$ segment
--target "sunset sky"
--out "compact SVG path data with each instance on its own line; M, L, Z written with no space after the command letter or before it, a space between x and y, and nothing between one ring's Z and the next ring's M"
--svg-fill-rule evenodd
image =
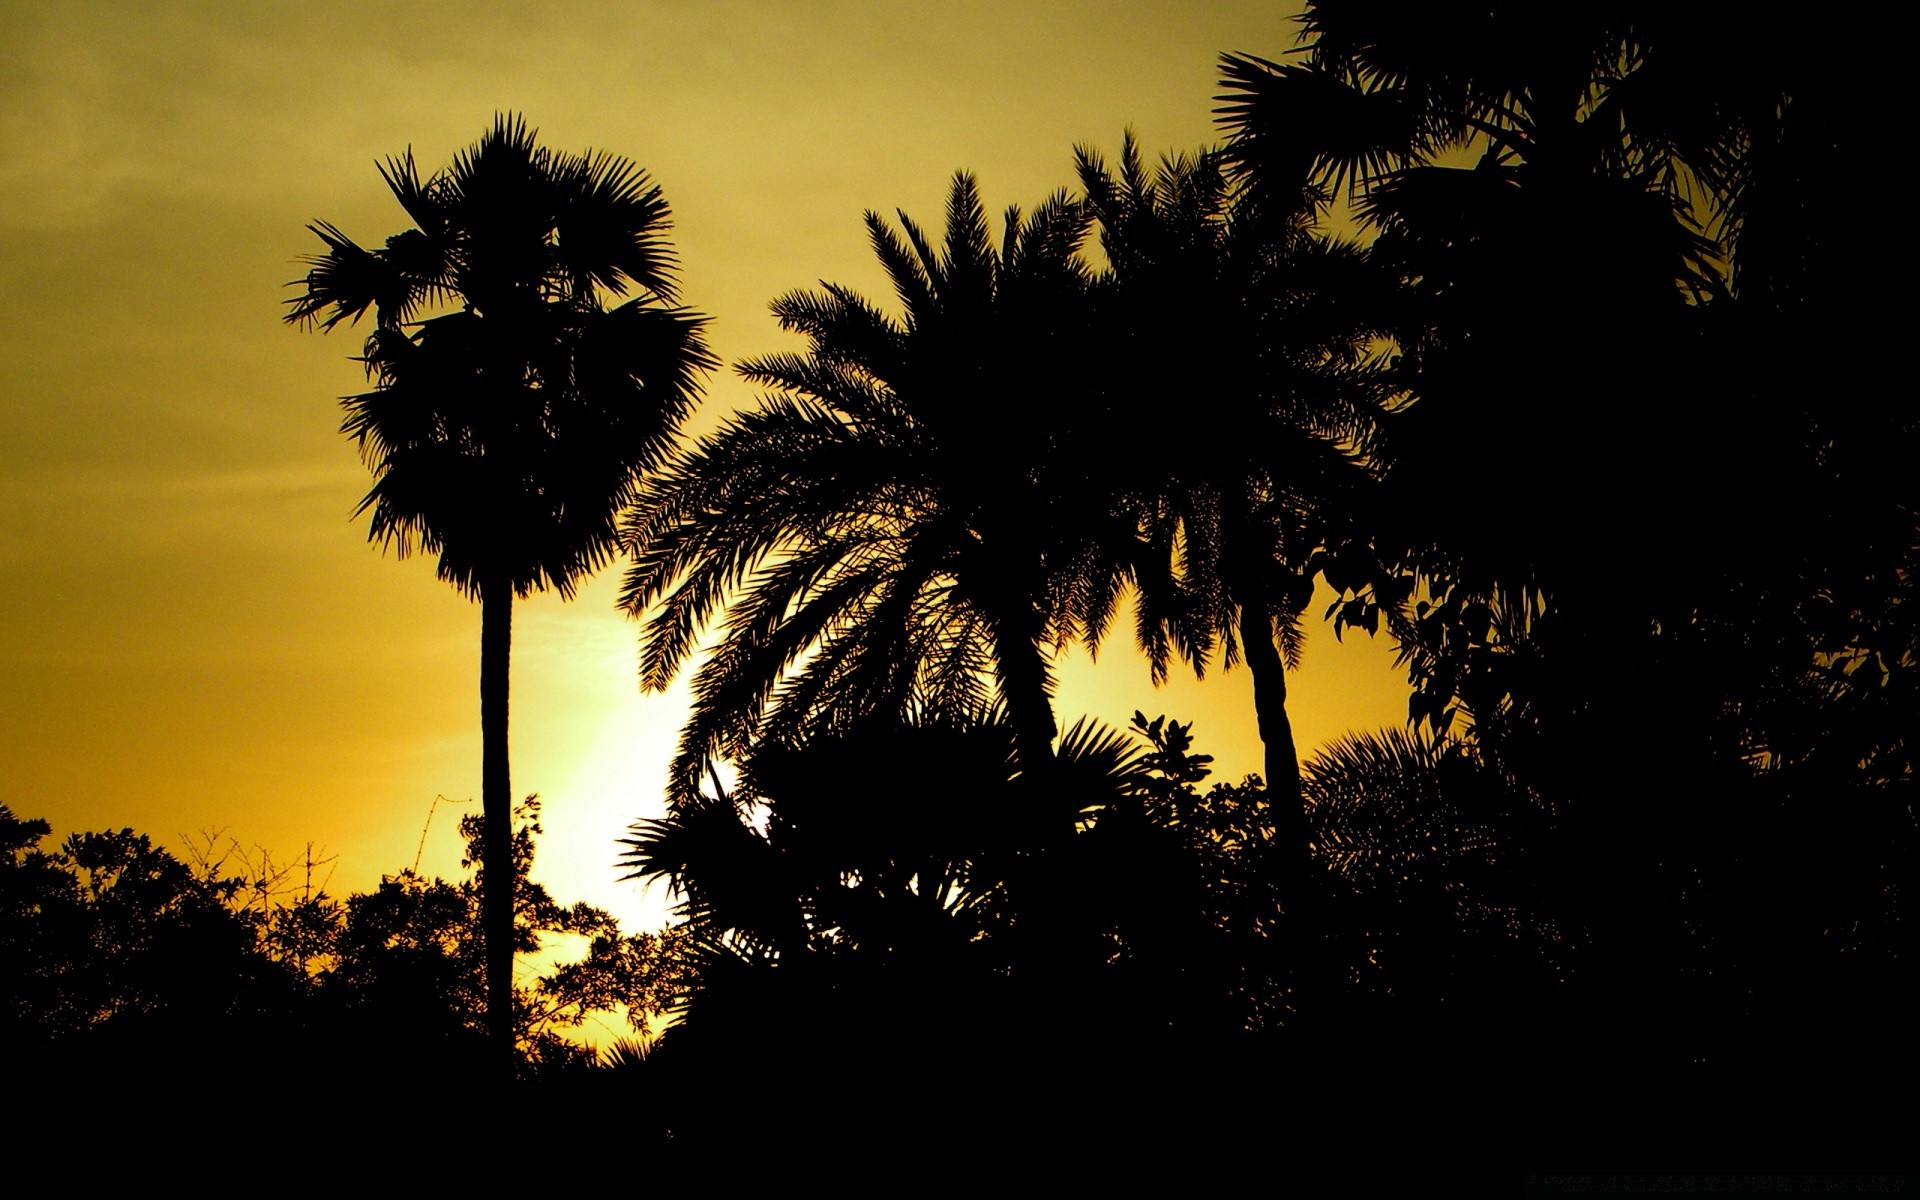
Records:
M1293 43L1292 5L1266 3L951 3L939 11L891 3L638 3L78 3L0 7L0 500L0 758L7 770L0 801L65 833L128 825L171 844L214 829L291 859L309 842L336 859L336 896L411 863L434 796L447 795L427 838L424 869L457 870L456 816L477 809L479 610L435 578L430 561L383 557L353 514L369 478L339 428L338 396L365 386L356 355L366 327L319 336L281 322L318 218L369 244L406 226L374 163L410 146L427 172L479 138L499 111L519 111L556 150L607 149L644 165L672 202L685 303L711 316L710 344L726 362L794 345L766 311L775 295L827 279L891 300L860 223L863 209L904 210L936 228L953 171L976 172L991 212L1068 187L1076 143L1114 153L1128 125L1153 154L1210 143L1217 55L1233 49L1277 57ZM614 879L615 840L632 820L654 814L685 698L637 693L637 628L613 609L619 571L605 572L568 605L544 596L517 608L512 688L514 790L544 796L546 833L535 872L561 899L602 903L632 923L656 924L663 904ZM1196 721L1200 745L1229 777L1260 768L1246 671L1152 689L1142 659L1116 640L1091 670L1080 653L1063 666L1061 725L1086 712L1120 725L1135 708ZM1317 611L1291 708L1304 749L1341 732L1403 721L1406 695L1385 641L1336 644ZM755 395L726 371L712 378L697 430Z

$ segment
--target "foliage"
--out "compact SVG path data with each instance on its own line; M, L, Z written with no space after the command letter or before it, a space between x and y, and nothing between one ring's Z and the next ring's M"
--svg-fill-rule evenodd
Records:
M1149 843L1159 842L1161 858L1198 884L1184 895L1147 896L1148 908L1184 903L1191 911L1189 928L1166 930L1190 945L1193 957L1178 967L1189 976L1205 975L1218 994L1208 999L1221 1011L1217 1021L1237 1031L1275 1030L1287 1021L1291 975L1299 963L1298 920L1289 921L1288 893L1298 887L1290 857L1282 848L1271 796L1259 776L1248 776L1238 784L1216 781L1201 789L1211 772L1212 756L1192 753L1192 725L1157 717L1149 721L1136 710L1129 728L1152 749L1142 756L1139 783L1139 828Z
M377 890L348 897L308 970L319 1001L443 1038L477 1037L485 1031L486 961L479 933L485 870L478 861L482 819L468 815L460 825L468 846L463 865L478 870L458 883L425 878L410 869L385 878ZM591 1052L565 1035L590 1021L625 1020L642 1029L676 1002L681 979L676 934L621 933L611 915L583 903L560 906L542 884L527 880L539 827L539 801L531 795L518 807L514 843L517 954L529 957L552 949L550 942L585 943L583 958L555 963L550 973L515 983L514 1030L519 1052L530 1070L591 1060Z
M1169 159L1149 171L1129 135L1114 172L1090 150L1078 151L1078 171L1110 268L1097 279L1097 323L1114 372L1101 398L1116 436L1104 452L1108 503L1132 515L1139 535L1119 566L1137 590L1137 637L1157 681L1164 676L1171 646L1200 673L1217 645L1228 668L1243 658L1250 672L1277 837L1265 864L1292 893L1289 909L1296 923L1307 921L1318 880L1298 792L1299 762L1287 700L1287 672L1298 666L1305 642L1302 620L1318 576L1370 534L1364 519L1376 489L1382 428L1397 384L1376 344L1393 325L1395 281L1372 265L1366 249L1316 231L1311 205L1279 206L1231 184L1222 152ZM1139 424L1172 400L1198 436L1142 437ZM1096 645L1112 606L1112 590L1087 622L1088 642Z
M770 1005L798 1021L829 1021L848 1035L891 1003L905 1004L934 1030L966 1011L1007 1038L1041 1038L1062 1019L1110 1030L1218 1032L1277 1023L1270 982L1245 973L1281 970L1268 943L1282 915L1272 867L1272 817L1258 779L1198 791L1210 758L1191 753L1190 726L1136 718L1135 731L1152 749L1141 755L1119 735L1081 723L1062 739L1056 770L1038 778L1018 770L1006 724L924 719L902 724L877 720L794 744L761 746L748 760L740 789L681 804L664 819L636 824L623 860L637 877L669 880L699 959L685 1027L697 1038L749 1037L764 1047Z
M252 924L228 907L239 886L237 879L204 886L183 863L132 830L73 834L53 852L38 848L51 829L44 820L20 820L0 805L0 832L6 854L0 861L0 961L12 995L5 1012L4 1042L20 1050L61 1037L107 1032L165 1039L224 1020L240 1022L275 1004L286 979L273 963L254 952Z
M702 340L703 317L672 305L676 292L667 200L642 169L606 152L559 153L540 146L521 118L501 116L482 140L424 179L409 153L381 164L382 177L414 225L369 251L324 221L310 227L323 243L286 320L325 330L374 310L363 359L375 390L346 398L343 430L357 441L376 479L360 510L372 512L371 537L405 555L417 551L439 555L439 575L476 599L485 581L504 578L519 595L551 587L568 597L580 578L605 564L617 546L616 517L634 497L642 475L662 459L696 392L696 375L714 364ZM448 303L459 307L441 316L422 315Z
M1791 610L1826 591L1860 596L1859 578L1891 578L1862 548L1911 544L1911 499L1889 494L1891 447L1911 445L1911 424L1877 404L1815 398L1873 395L1872 386L1833 386L1853 369L1823 353L1873 284L1824 233L1831 190L1815 183L1861 135L1837 108L1848 93L1828 57L1764 54L1775 35L1768 23L1645 4L1560 14L1458 4L1308 7L1301 60L1284 66L1243 55L1225 60L1230 157L1252 191L1344 190L1375 237L1371 257L1405 281L1394 334L1412 404L1400 419L1374 544L1390 568L1345 572L1343 621L1393 624L1416 688L1411 716L1443 733L1455 720L1537 722L1557 680L1590 680L1643 655L1649 629L1668 642L1665 668L1741 692L1768 687L1732 643L1797 642L1769 669L1802 670L1846 645L1801 634L1832 614Z
M1268 610L1274 625L1261 640L1277 642L1288 667L1297 665L1302 636L1298 621L1325 549L1343 542L1367 489L1379 422L1394 385L1372 345L1391 325L1391 280L1370 269L1364 249L1314 232L1306 213L1264 214L1232 191L1219 150L1171 158L1149 170L1129 134L1114 171L1089 148L1077 151L1078 174L1109 266L1096 280L1096 315L1115 372L1097 399L1112 416L1102 454L1112 501L1132 507L1145 545L1128 566L1141 598L1140 639L1158 681L1174 649L1200 673L1217 639L1228 666L1241 657L1239 609L1249 605ZM1201 436L1152 437L1156 415L1176 398ZM1106 624L1089 618L1088 639L1096 644ZM1201 343L1211 349L1200 359L1179 350Z
M891 316L842 286L792 293L773 305L783 327L807 338L807 351L750 360L740 372L773 394L683 455L645 489L627 531L636 558L621 603L636 618L658 603L643 637L642 680L649 688L665 688L725 607L724 637L693 675L694 709L673 767L671 790L677 802L690 803L706 764L718 755L741 759L755 739L789 739L815 721L839 725L868 713L977 712L996 700L1006 706L1030 768L1045 764L1055 732L1045 649L1074 635L1080 568L1112 521L1098 496L1074 485L1072 420L1085 418L1075 379L1083 342L1087 269L1076 255L1087 229L1087 213L1061 194L1026 215L1012 208L997 246L972 177L961 174L950 191L944 241L936 245L903 213L899 232L870 212L867 231L903 311Z
M970 955L1010 928L1008 911L1027 890L1050 886L1039 860L1057 864L1065 854L1061 832L1093 818L1131 775L1131 760L1115 736L1082 723L1061 741L1059 776L1044 786L1018 769L1006 722L928 718L903 724L874 720L795 744L762 746L749 760L741 788L681 804L665 818L636 824L622 860L638 878L666 878L680 900L679 914L704 945L768 962L799 955ZM942 765L937 776L916 769L929 762Z
M136 1054L185 1051L198 1039L247 1033L267 1045L322 1047L336 1059L378 1067L386 1054L428 1055L455 1071L483 1029L486 968L478 929L481 882L475 876L451 883L402 870L371 891L335 901L322 890L285 898L269 856L197 854L192 866L130 831L75 834L52 853L36 847L50 827L0 810L7 855L0 859L0 954L11 988L5 1044L28 1056L95 1047ZM516 988L516 1037L527 1070L591 1062L592 1052L565 1035L588 1022L629 1021L641 1029L677 1003L683 984L682 938L676 934L622 934L610 915L584 904L560 906L540 884L519 888L518 948L532 955L554 937L586 941L584 954ZM527 798L515 836L516 867L528 871L538 830L538 799ZM471 817L462 824L474 866L480 823ZM244 874L219 873L237 858Z
M1371 234L1370 258L1402 281L1393 335L1409 403L1382 431L1386 474L1367 549L1334 578L1341 621L1392 630L1415 689L1409 714L1424 736L1353 739L1322 764L1320 813L1366 819L1334 848L1342 870L1425 891L1444 861L1454 930L1502 928L1562 980L1549 1010L1584 1029L1589 1052L1661 1064L1751 1062L1782 1022L1855 1046L1895 1028L1886 997L1911 994L1912 728L1916 642L1909 598L1916 534L1911 406L1888 404L1864 357L1846 354L1860 314L1890 302L1885 277L1835 238L1832 182L1868 153L1842 56L1757 53L1775 34L1763 20L1643 4L1567 13L1448 4L1310 5L1302 58L1285 66L1240 55L1226 60L1226 122L1238 185L1269 202L1325 191L1344 194ZM1465 963L1454 951L1445 990L1541 996L1498 958ZM1456 935L1401 925L1399 957ZM1409 841L1424 847L1417 871L1401 866Z
M1456 1021L1485 1016L1490 1006L1502 1021L1512 1021L1511 1007L1543 1002L1565 977L1578 948L1556 916L1565 906L1539 868L1548 848L1549 813L1542 799L1484 764L1462 743L1434 739L1407 728L1347 735L1325 746L1311 759L1303 782L1319 852L1337 882L1336 951L1354 986L1378 1001L1391 997L1406 1019L1421 1020L1420 1010L1451 1006Z

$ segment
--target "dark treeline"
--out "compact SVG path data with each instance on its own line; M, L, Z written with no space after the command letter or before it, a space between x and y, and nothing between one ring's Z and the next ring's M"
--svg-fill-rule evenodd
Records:
M130 830L78 833L49 848L47 822L21 819L0 805L0 959L11 993L0 1038L13 1083L60 1093L98 1089L98 1103L152 1106L247 1086L269 1088L273 1104L325 1107L396 1086L440 1098L490 1078L479 1060L488 1008L480 914L485 868L456 883L397 870L372 891L335 898L325 888L331 861L286 863L208 835L178 856ZM543 976L529 963L514 984L513 1032L525 1076L579 1071L601 1061L570 1032L592 1021L616 1029L658 1018L680 1001L686 964L680 934L623 934L608 914L584 904L561 906L542 886L525 881L540 830L536 797L520 805L513 846L518 875L515 950L533 956L558 935L571 936ZM480 863L481 818L462 820L469 868Z
M504 826L505 612L513 595L572 582L623 548L645 686L664 689L692 662L695 704L668 782L668 815L633 828L625 866L675 888L681 922L658 976L687 979L666 1035L598 1073L543 1073L553 1097L590 1096L649 1160L712 1168L745 1144L803 1174L875 1168L921 1152L1039 1152L1110 1169L1153 1158L1201 1172L1439 1171L1466 1162L1883 1162L1905 1117L1873 1089L1912 1074L1916 689L1914 416L1876 381L1860 333L1889 303L1886 269L1852 242L1850 178L1869 161L1862 91L1837 55L1774 53L1764 17L1630 3L1596 11L1427 3L1309 6L1298 56L1223 59L1222 146L1149 164L1127 137L1114 161L1079 149L1074 188L992 222L971 176L956 176L940 228L867 214L889 302L825 284L773 304L803 347L738 365L765 395L697 444L667 441L707 360L697 316L673 307L664 200L619 159L549 156L512 120L425 183L407 158L385 174L418 228L367 252L329 227L292 318L330 325L374 310L369 394L348 400L348 426L375 468L374 537L426 552L487 610L488 814L472 831L489 870ZM1049 661L1057 647L1103 644L1126 605L1152 673L1246 667L1253 679L1265 771L1215 783L1187 725L1140 715L1127 733L1057 719ZM1353 735L1302 761L1287 712L1287 673L1323 621L1338 635L1393 638L1412 687L1407 727ZM499 888L486 911L496 981ZM462 312L420 320L421 305L453 298Z

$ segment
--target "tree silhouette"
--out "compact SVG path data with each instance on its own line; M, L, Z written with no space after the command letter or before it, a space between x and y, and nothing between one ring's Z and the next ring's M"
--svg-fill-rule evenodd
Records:
M714 756L744 758L757 738L784 739L807 725L920 706L958 714L1004 703L1026 770L1046 766L1055 734L1047 646L1072 636L1076 572L1087 559L1089 510L1111 521L1098 499L1063 485L1056 458L1074 450L1063 423L1077 414L1076 353L1082 343L1088 270L1076 257L1088 224L1082 208L1057 195L1028 216L1010 209L1001 245L993 243L974 179L962 173L951 186L944 241L937 246L903 213L900 234L869 212L867 231L904 311L894 318L842 286L789 294L773 305L782 326L808 338L806 353L768 356L741 365L742 375L773 390L755 411L739 415L645 486L627 533L636 553L621 603L636 618L659 604L643 636L642 679L648 688L666 688L724 604L724 638L694 675L694 709L673 767L673 794L686 801Z
M350 896L334 913L320 962L314 966L316 1001L332 1021L397 1054L405 1047L457 1046L482 1032L490 978L486 939L476 937L488 883L483 863L484 817L468 816L460 822L467 849L463 865L477 869L472 877L451 882L406 870L385 877L377 889ZM597 1015L625 1008L636 1026L678 1004L684 959L680 934L622 934L611 915L584 903L560 905L543 886L528 879L540 830L538 797L529 796L516 806L512 853L516 879L515 949L524 955L539 952L546 937L569 936L586 941L585 956L555 965L552 972L514 990L515 1055L524 1076L591 1061L591 1051L564 1035Z
M1394 330L1413 403L1398 421L1376 545L1419 584L1382 597L1417 684L1412 716L1443 729L1460 712L1491 737L1553 720L1583 733L1585 752L1558 748L1535 759L1623 765L1606 750L1626 714L1666 744L1655 757L1690 772L1785 742L1736 719L1701 737L1730 698L1799 691L1789 678L1836 661L1898 663L1908 656L1892 629L1914 504L1893 457L1912 444L1911 424L1828 352L1877 285L1830 237L1832 189L1818 181L1863 150L1839 67L1826 57L1743 53L1771 39L1766 26L1663 6L1625 5L1571 16L1440 3L1371 9L1310 5L1305 61L1288 66L1230 55L1223 115L1237 165L1254 190L1281 195L1343 184L1376 237L1372 255L1406 280L1408 301Z
M1412 403L1395 421L1374 546L1402 574L1390 596L1380 574L1348 580L1351 609L1390 621L1416 686L1411 716L1448 736L1511 803L1497 836L1508 867L1519 850L1529 909L1552 929L1573 1005L1559 1014L1595 1057L1658 1068L1828 1070L1827 1062L1882 1053L1897 1026L1885 997L1911 995L1911 923L1900 914L1915 835L1911 739L1916 651L1910 592L1916 537L1912 414L1886 400L1859 356L1833 353L1888 295L1867 259L1836 241L1833 178L1868 154L1857 94L1837 56L1752 54L1771 36L1762 22L1639 4L1575 14L1439 4L1309 7L1307 55L1293 66L1229 57L1225 117L1242 182L1277 202L1311 188L1344 190L1373 235L1372 256L1407 286L1394 333ZM1805 1032L1798 1044L1775 1044L1781 1026Z
M511 787L508 760L508 684L512 600L551 587L565 597L618 549L617 516L634 497L643 474L661 460L695 395L697 375L715 365L702 340L703 317L676 306L666 198L632 162L603 152L557 153L539 146L521 118L507 116L443 170L422 179L410 153L381 164L381 175L415 226L368 251L324 221L311 227L322 243L286 320L324 330L375 312L363 358L374 389L345 399L344 431L356 441L376 480L359 511L371 513L370 538L405 555L437 553L439 575L482 606L481 678L486 861L493 884L485 902L492 1037L503 1066L512 1053ZM635 298L607 309L602 302L631 292ZM459 308L434 317L421 315L445 304Z
M1265 996L1244 1005L1234 955L1276 912L1257 883L1266 823L1258 795L1217 789L1202 798L1178 785L1205 774L1177 736L1148 759L1118 733L1079 721L1061 737L1052 769L1033 773L1018 762L1015 731L1003 720L873 718L784 745L758 744L733 791L699 796L633 828L623 860L637 877L669 880L697 949L695 991L648 1068L686 1100L669 1120L679 1137L720 1140L733 1136L727 1081L753 1078L770 1116L761 1136L802 1147L832 1125L880 1145L896 1136L942 1146L965 1130L1006 1138L1005 1114L1022 1111L1056 1066L1078 1082L1107 1072L1130 1077L1186 1038L1217 1039L1243 1029ZM1096 1110L1059 1115L1068 1127L1110 1135ZM941 1113L899 1099L920 1085L938 1086Z
M484 881L477 872L451 882L405 870L385 877L377 888L335 900L322 891L291 887L266 852L192 850L186 862L131 831L76 833L55 849L41 849L48 823L19 820L0 804L0 956L6 1003L0 1007L0 1043L22 1092L111 1099L109 1111L141 1123L161 1108L231 1105L237 1086L256 1099L294 1086L301 1102L337 1106L350 1125L450 1101L471 1121L471 1088L495 1075L488 1057L488 971L480 915ZM515 987L516 1068L521 1080L557 1085L578 1078L596 1057L571 1031L613 1020L641 1027L680 1002L685 974L684 938L675 932L623 934L609 914L584 904L564 906L527 878L539 832L537 799L530 797L515 809L516 935L521 952L548 951L546 972ZM479 865L483 818L463 819L468 868ZM257 1104L258 1112L285 1116L279 1104Z
M52 852L37 847L50 830L46 821L20 820L0 804L0 960L9 994L0 1033L10 1055L30 1061L48 1046L70 1053L122 1053L137 1065L144 1057L167 1058L224 1023L238 1030L286 1000L290 977L254 950L252 928L226 904L240 881L201 882L187 865L133 830L74 833Z
M1393 332L1414 403L1394 422L1394 459L1375 537L1386 557L1414 569L1429 607L1399 629L1404 645L1445 639L1453 649L1433 663L1414 653L1418 716L1444 723L1470 646L1504 647L1506 630L1528 631L1542 615L1630 638L1651 614L1615 585L1621 562L1668 584L1647 594L1686 595L1738 557L1770 551L1758 531L1792 508L1780 408L1750 404L1713 378L1724 351L1710 314L1726 290L1722 248L1708 237L1696 209L1711 215L1714 195L1700 184L1725 139L1709 139L1698 78L1679 80L1661 39L1677 19L1628 10L1559 15L1440 3L1372 11L1310 5L1305 60L1284 66L1245 56L1227 57L1223 119L1235 161L1254 192L1280 198L1323 187L1344 192L1375 237L1372 258L1407 283ZM1675 512L1695 513L1713 526L1708 545ZM1596 670L1612 651L1594 644Z
M1296 883L1311 871L1306 826L1299 802L1299 762L1286 705L1286 671L1297 665L1304 639L1300 624L1316 575L1359 529L1379 421L1391 384L1371 344L1391 324L1390 289L1368 271L1364 251L1311 233L1312 207L1267 211L1232 193L1218 151L1168 160L1149 172L1130 135L1124 140L1116 174L1090 149L1078 153L1079 173L1110 267L1100 294L1108 354L1121 369L1107 398L1118 434L1105 452L1116 502L1136 514L1147 549L1129 564L1140 598L1139 637L1158 683L1176 646L1199 673L1217 643L1228 667L1244 656L1253 679L1269 791ZM1152 417L1170 402L1179 404L1179 429ZM1096 643L1104 624L1092 618L1087 637ZM1199 357L1180 350L1198 344L1209 349Z

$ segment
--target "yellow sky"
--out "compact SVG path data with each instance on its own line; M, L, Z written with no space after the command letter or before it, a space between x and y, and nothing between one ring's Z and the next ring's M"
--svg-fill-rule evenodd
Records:
M319 217L370 243L405 226L373 163L410 145L427 171L479 137L499 110L521 111L551 147L609 149L645 165L673 203L686 302L712 316L712 346L727 361L788 346L765 307L776 294L826 278L887 297L859 220L863 209L902 209L936 226L952 172L975 171L992 211L1067 187L1077 142L1113 152L1128 124L1151 153L1209 143L1216 56L1227 49L1275 56L1292 44L1291 6L1266 3L955 3L939 11L894 3L340 3L316 6L196 2L8 5L0 9L0 430L0 800L65 832L128 825L170 842L213 828L289 857L310 840L337 857L336 894L410 863L435 794L463 801L479 792L478 610L434 578L430 562L383 559L351 516L368 478L338 428L337 396L362 387L356 331L321 338L283 326L279 315ZM653 811L682 700L635 691L636 628L614 614L611 572L566 605L545 597L518 608L513 667L514 786L544 795L547 834L536 871L563 900L587 899L644 922L660 911L614 880L615 837ZM1246 672L1152 691L1142 662L1115 641L1094 669L1068 662L1058 710L1122 722L1135 707L1191 720L1225 775L1259 769ZM1384 644L1338 645L1316 625L1291 708L1303 743L1405 718L1404 692ZM441 807L422 865L450 873L458 855L454 808ZM750 389L727 374L713 379L703 419L753 401Z

